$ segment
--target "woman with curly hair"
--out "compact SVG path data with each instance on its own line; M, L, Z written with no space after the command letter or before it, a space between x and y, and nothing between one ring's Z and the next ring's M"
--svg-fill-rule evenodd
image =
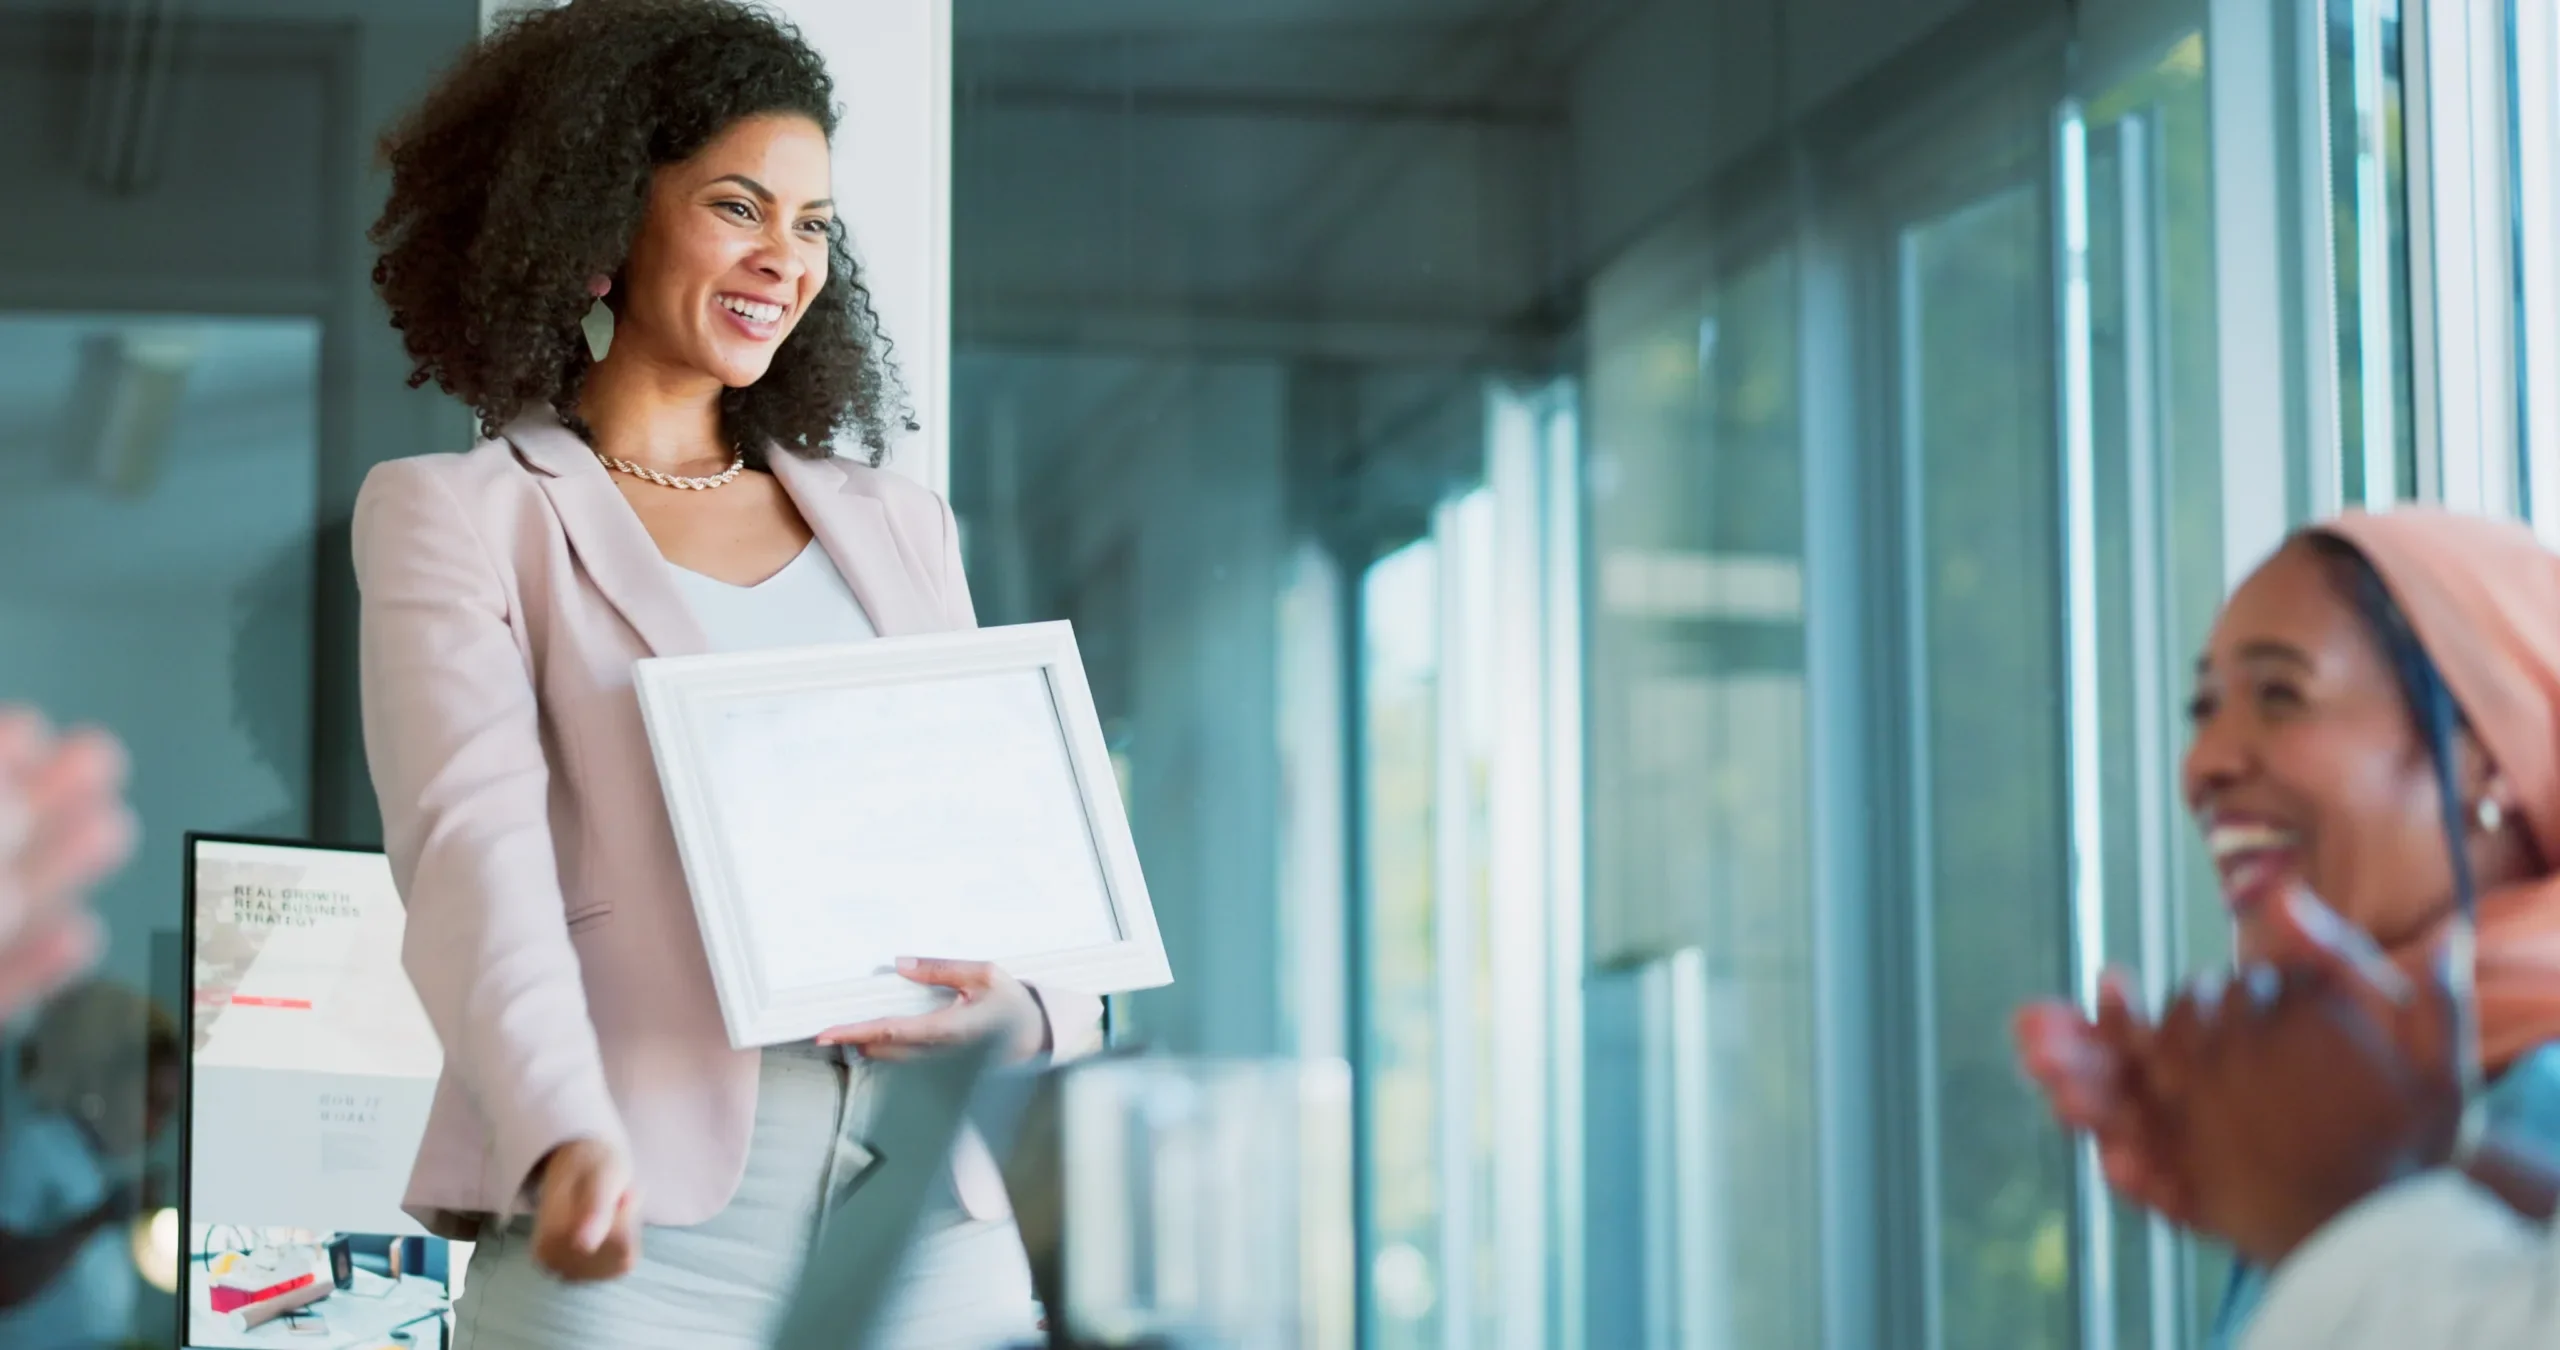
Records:
M507 20L385 138L393 182L374 276L416 369L476 410L486 440L469 452L386 463L369 476L355 511L366 742L394 873L410 913L405 963L447 1056L407 1201L434 1232L479 1242L456 1324L463 1349L757 1345L807 1243L863 1173L871 1060L980 1035L999 1037L1014 1059L1079 1053L1099 1043L1098 1000L1025 987L990 964L902 962L910 977L957 991L945 1008L755 1052L729 1046L630 680L636 659L973 627L952 514L942 500L877 468L900 406L885 338L834 211L829 148L836 118L829 75L798 34L758 9L724 0L578 0ZM970 1346L1028 1335L1036 1319L1025 1258L983 1146L963 1146L945 1203L912 1255L884 1344L914 1345L923 1318Z

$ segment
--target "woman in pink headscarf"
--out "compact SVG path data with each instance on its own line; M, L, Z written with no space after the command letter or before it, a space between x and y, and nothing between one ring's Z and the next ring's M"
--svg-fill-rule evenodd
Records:
M2484 1075L2487 1119L2503 1135L2560 1146L2560 829L2560 560L2518 525L2414 509L2347 516L2297 536L2247 580L2223 608L2200 664L2184 792L2213 851L2244 962L2284 959L2287 902L2307 892L2411 972L2428 971L2460 906L2477 896L2477 1020L2470 1049ZM2139 1127L2148 1100L2142 1028L2115 982L2095 1024L2065 1004L2031 1007L2020 1017L2021 1055L2067 1125L2096 1134L2116 1185L2179 1220L2194 1220L2193 1197L2159 1171ZM2262 1272L2244 1263L2216 1328L2216 1345L2235 1344L2265 1288Z

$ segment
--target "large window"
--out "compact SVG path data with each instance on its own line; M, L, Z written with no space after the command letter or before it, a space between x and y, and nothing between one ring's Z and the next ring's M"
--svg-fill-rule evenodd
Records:
M2343 503L2411 493L2421 391L2398 0L1927 6L1841 0L1816 24L1775 0L1640 0L1620 6L1051 6L957 3L954 488L986 617L1075 617L1108 677L1138 831L1181 984L1131 1000L1129 1025L1167 1049L1348 1053L1359 1081L1361 1324L1369 1346L2169 1349L2198 1344L2221 1261L2120 1205L2017 1078L2007 1028L2018 1001L2087 987L2110 960L2165 978L2221 956L2225 922L2175 798L2184 674L2221 594L2290 524Z
M2085 201L2082 274L2087 280L2084 403L2085 455L2075 461L2090 490L2085 545L2090 595L2074 612L2074 632L2085 634L2095 739L2075 747L2076 789L2100 820L2104 866L2093 879L2104 917L2087 945L2109 962L2144 973L2157 991L2173 973L2223 959L2228 930L2217 883L2175 796L2188 671L2226 586L2212 142L2204 33L2194 30L2132 52L2077 115L2086 155L2066 186ZM2179 1240L2168 1226L2122 1206L2085 1213L2088 1260L2104 1263L2119 1345L2169 1345L2201 1331L2222 1294L2221 1259Z
M1910 1049L1920 1060L1923 1191L1945 1345L2070 1346L2070 1175L2064 1143L2019 1102L2006 1026L2019 1003L2068 985L2069 886L2064 741L2058 470L2048 371L2053 349L2043 195L2034 181L1999 186L1902 226L1897 242L1901 436L1906 482L1903 615L1912 851L1909 898L1923 993ZM2011 373L1998 382L1962 377L1975 363Z
M154 942L176 942L180 837L187 828L301 837L311 829L319 331L310 319L86 314L0 315L0 365L10 370L15 482L0 505L0 537L45 579L0 596L0 690L70 718L111 727L149 753L134 786L141 818L156 825L142 858L98 902L126 933L108 967L118 979L141 986L153 978Z
M2335 414L2353 364L2407 343L2406 303L2339 308L2340 271L2294 232L2334 233L2326 23L2236 7L2121 6L2091 29L1978 54L1906 119L1878 113L1850 143L1808 135L1793 175L1741 172L1727 191L1659 226L1591 287L1591 781L1593 872L1592 1177L1644 1256L1613 1263L1593 1237L1594 1338L1650 1344L2198 1345L2222 1286L2224 1260L2111 1201L2090 1157L2058 1136L2016 1076L2007 1027L2020 1000L2088 987L2111 962L2163 980L2223 957L2227 922L2176 798L2185 674L2225 588L2302 516L2346 496L2363 461Z
M2010 1070L2008 1009L2128 961L2158 980L2223 955L2225 920L2175 796L2181 683L2219 597L2291 524L2358 502L2517 499L2560 534L2560 19L2527 0L1824 0L1220 0L952 0L950 489L983 619L1075 621L1179 982L1116 1008L1122 1039L1171 1052L1344 1055L1359 1082L1359 1325L1371 1346L2172 1349L2194 1345L2221 1283L2219 1257L2112 1203ZM0 220L0 562L42 582L1 607L0 693L115 722L134 740L148 846L104 904L116 933L107 979L173 992L174 841L191 827L364 838L374 832L356 715L346 512L370 462L468 444L467 417L418 391L370 295L361 232L381 193L372 141L493 7L433 0L134 6L63 0L0 15L0 122L0 156L38 209ZM902 170L843 194L931 193Z
M1372 1344L1544 1346L1564 1322L1578 1172L1570 1167L1579 1114L1571 1049L1581 918L1578 885L1559 872L1555 840L1579 825L1548 764L1577 726L1554 632L1570 629L1574 584L1570 512L1555 509L1571 464L1569 387L1522 393L1496 385L1485 401L1486 482L1453 495L1431 513L1430 533L1369 565L1361 588L1362 1031Z
M2502 16L2509 138L2502 176L2512 208L2512 267L2505 279L2513 296L2514 387L2518 392L2518 433L2511 463L2521 481L2517 503L2546 540L2560 541L2560 10L2536 0L2509 0Z
M2320 0L2325 78L2333 286L2338 433L2343 468L2340 495L2345 503L2384 506L2417 496L2416 427L2410 325L2410 218L2405 135L2408 102L2404 78L2402 0Z
M1367 1148L1373 1344L1388 1350L1441 1344L1448 1178L1443 1167L1445 1120L1467 1120L1466 1103L1449 1101L1442 1079L1442 973L1436 912L1449 901L1438 893L1435 863L1436 785L1440 724L1440 555L1436 543L1426 540L1408 545L1373 565L1362 586L1365 874Z
M1617 1078L1594 1072L1594 1170L1614 1174L1644 1223L1593 1238L1594 1291L1616 1306L1595 1312L1593 1340L1817 1347L1823 1343L1816 1165L1814 922L1808 878L1802 466L1796 405L1798 267L1783 244L1730 258L1698 223L1686 222L1605 274L1596 290L1588 482L1593 537L1590 681L1592 890L1594 951L1609 965L1694 970L1695 995L1607 1005L1592 1031L1659 1050ZM1688 1017L1706 1022L1693 1030L1614 1023ZM1665 1115L1646 1133L1646 1104Z

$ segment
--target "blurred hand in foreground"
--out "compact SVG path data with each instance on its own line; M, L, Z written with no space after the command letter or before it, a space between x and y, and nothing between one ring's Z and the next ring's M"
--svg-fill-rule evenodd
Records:
M122 748L103 732L87 731L58 736L37 713L23 708L0 707L0 1019L15 1016L87 970L100 951L101 933L88 905L90 891L122 866L133 848L137 831L124 798L126 763Z

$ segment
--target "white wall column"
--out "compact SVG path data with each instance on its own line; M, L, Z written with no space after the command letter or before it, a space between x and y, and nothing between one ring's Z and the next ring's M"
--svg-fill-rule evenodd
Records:
M770 0L820 52L833 76L843 116L834 144L836 198L893 348L920 430L895 443L889 465L944 494L949 485L952 0Z

